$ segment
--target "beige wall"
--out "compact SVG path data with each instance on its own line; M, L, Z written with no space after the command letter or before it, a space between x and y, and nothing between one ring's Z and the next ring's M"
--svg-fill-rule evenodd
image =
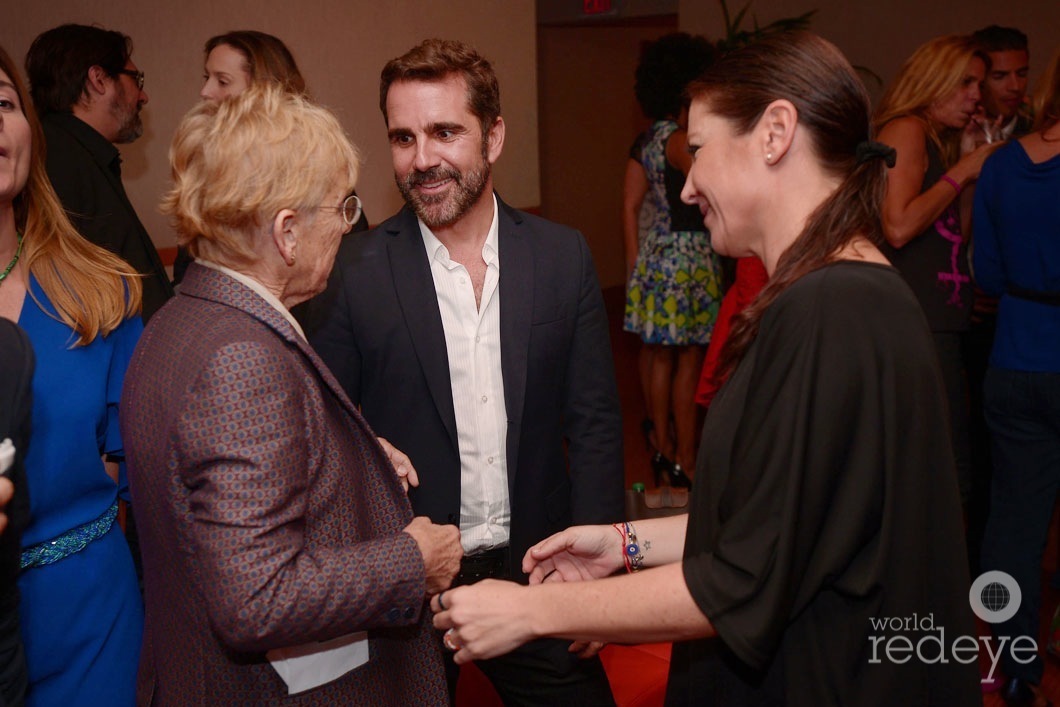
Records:
M638 132L649 124L642 116L633 94L634 72L643 43L676 29L676 16L622 25L603 25L576 27L538 27L541 158L541 211L545 217L578 228L587 237L603 287L625 283L625 271L621 224L622 181L630 147Z
M26 3L0 25L0 44L20 58L38 32L65 21L94 22L129 33L136 42L135 59L146 73L150 103L145 110L146 135L124 150L126 183L132 200L160 248L173 244L173 234L156 207L168 175L166 156L169 139L182 114L197 98L201 80L201 46L207 37L234 28L255 28L281 36L291 47L318 98L336 110L367 158L359 189L373 223L393 213L402 203L393 184L385 135L377 104L377 79L382 65L424 37L441 36L469 40L494 62L501 80L503 111L508 126L506 147L496 170L498 189L511 204L522 207L540 205L545 216L580 228L590 242L604 286L620 285L624 279L620 226L621 180L629 144L641 124L632 93L632 76L641 43L672 28L674 19L638 20L623 24L536 28L533 0L388 0L311 0L298 4L268 0L189 0L179 3L156 0L112 0L91 4L78 0ZM925 39L947 32L966 32L993 22L1021 27L1031 36L1033 76L1056 47L1060 15L1059 0L1022 0L1006 3L990 0L755 0L752 8L762 23L818 7L813 29L836 42L854 63L866 65L889 81L904 58ZM679 0L681 29L717 37L721 24L719 7L713 0ZM731 8L743 7L743 0L729 0Z
M1060 0L755 0L752 7L761 25L783 17L796 16L813 9L818 10L811 23L812 30L834 42L853 64L866 66L881 76L886 83L895 75L902 62L921 44L934 36L956 33L969 33L991 24L1017 27L1028 35L1031 51L1032 80L1060 43ZM722 32L722 19L718 2L704 0L679 0L681 29L716 37ZM728 0L731 11L744 6L744 0ZM883 92L879 88L869 85L875 99Z
M620 224L622 174L629 146L641 123L632 94L633 74L641 42L665 32L665 24L654 26L640 19L619 23L540 27L538 33L541 149L542 213L547 217L576 226L585 234L593 251L603 286L620 286L624 281ZM810 28L835 42L855 64L865 65L889 82L905 58L922 42L939 34L971 31L992 23L1021 27L1030 36L1033 80L1060 41L1060 0L927 0L754 0L752 10L761 24L818 8ZM722 31L721 13L717 0L679 0L679 28L716 39ZM728 0L733 12L746 5L745 0ZM883 89L869 85L874 98L879 96Z
M0 26L0 44L20 62L33 38L42 31L65 22L94 23L129 34L135 42L134 59L147 76L148 105L144 109L146 134L134 144L122 147L125 182L130 198L159 248L174 245L174 234L156 208L168 180L167 147L182 114L196 101L201 84L203 43L210 36L234 29L257 29L279 36L290 46L317 99L334 109L365 156L365 165L358 188L373 224L395 212L403 202L394 185L384 126L378 107L378 76L384 63L426 37L465 39L493 61L501 83L503 112L507 125L507 143L495 173L499 191L514 206L536 206L540 202L538 164L535 21L533 0L447 0L441 3L412 0L313 0L297 3L268 0L186 0L177 3L158 0L112 0L90 3L78 0L21 3L18 12L8 12Z

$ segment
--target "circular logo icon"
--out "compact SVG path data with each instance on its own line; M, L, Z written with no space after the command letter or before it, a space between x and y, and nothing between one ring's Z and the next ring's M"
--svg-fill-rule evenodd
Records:
M1022 594L1019 585L1012 576L1004 572L995 570L983 573L973 582L969 591L969 603L974 613L984 622L994 624L1003 622L1013 617L1021 604Z

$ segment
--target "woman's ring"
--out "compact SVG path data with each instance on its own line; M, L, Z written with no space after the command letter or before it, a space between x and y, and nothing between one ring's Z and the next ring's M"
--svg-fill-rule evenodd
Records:
M443 599L445 591L443 591L438 594L438 602L439 606L442 611L447 611L448 609L444 603Z
M449 628L443 635L443 645L449 650L455 652L460 650L461 646L454 640L455 632L455 628Z

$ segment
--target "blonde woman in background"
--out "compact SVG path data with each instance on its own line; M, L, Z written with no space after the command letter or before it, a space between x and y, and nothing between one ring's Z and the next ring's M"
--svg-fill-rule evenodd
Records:
M0 316L18 323L28 333L36 354L36 370L32 380L31 440L25 464L30 495L30 522L23 533L20 579L22 633L29 675L26 705L132 705L143 618L143 610L129 548L116 520L119 496L128 497L117 414L125 370L142 329L140 316L141 284L131 267L119 258L82 238L70 223L49 182L44 165L44 134L13 61L0 49L0 237Z
M306 84L290 51L278 37L252 30L238 30L213 37L206 42L205 49L204 83L200 95L203 100L218 101L239 94L251 85L263 83L277 83L285 90L299 95L308 95Z
M990 144L975 148L964 137L980 101L980 85L987 71L988 59L971 37L954 35L935 38L918 48L904 64L883 97L874 118L880 141L897 149L897 161L887 178L887 189L881 212L885 253L913 290L928 320L942 371L949 405L953 445L962 499L966 503L970 488L967 397L961 350L961 334L969 328L973 297L968 261L967 224L962 224L959 195L977 179L984 160L994 148ZM949 434L946 429L939 429L939 435Z

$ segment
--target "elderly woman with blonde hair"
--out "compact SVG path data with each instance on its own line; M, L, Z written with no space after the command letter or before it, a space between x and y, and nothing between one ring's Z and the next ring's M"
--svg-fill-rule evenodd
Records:
M359 205L349 194L357 177L358 154L330 112L276 86L254 86L232 100L200 103L183 119L171 147L173 185L162 207L173 218L180 242L196 257L175 300L150 323L132 363L123 400L132 490L141 512L147 613L138 687L140 701L159 705L204 703L289 704L443 704L447 698L440 657L423 609L426 595L448 586L460 563L457 528L413 518L401 481L364 421L308 344L288 309L323 289L341 238L358 216Z
M282 40L270 34L253 30L236 30L212 37L204 45L203 85L199 95L203 101L216 102L237 96L251 86L274 85L288 92L312 98L292 53ZM180 247L173 265L174 285L181 282L192 258L186 248ZM362 211L352 227L354 231L368 230L368 220Z

